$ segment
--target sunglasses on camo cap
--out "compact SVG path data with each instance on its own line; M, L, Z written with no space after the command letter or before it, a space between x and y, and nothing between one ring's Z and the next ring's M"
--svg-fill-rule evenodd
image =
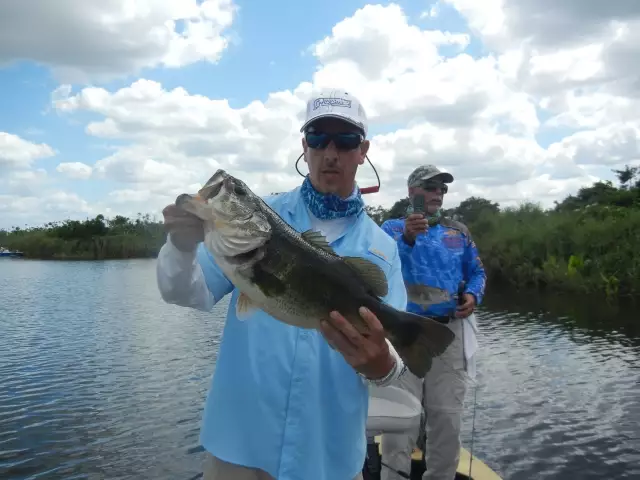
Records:
M327 147L332 140L337 150L346 151L354 150L356 148L362 143L364 139L362 135L358 133L340 133L334 134L312 131L305 132L305 138L308 146L313 149L322 149Z

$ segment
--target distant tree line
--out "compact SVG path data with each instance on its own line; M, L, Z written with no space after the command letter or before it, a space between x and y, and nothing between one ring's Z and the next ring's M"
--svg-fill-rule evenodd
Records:
M149 215L139 214L135 220L120 215L108 220L101 214L83 221L69 220L48 223L41 227L23 228L15 227L10 231L0 230L0 245L12 250L18 250L24 253L25 257L43 259L117 259L154 257L166 238L162 223L152 221Z
M469 226L492 284L506 283L514 286L573 291L580 293L602 292L609 296L627 295L640 296L640 167L627 166L621 170L614 170L620 185L607 181L582 188L574 195L569 196L549 209L544 209L536 202L525 202L517 207L503 207L484 198L470 197L455 208L445 210L444 214L458 219ZM379 225L387 219L403 217L409 204L409 198L399 199L390 209L367 206L370 215Z
M454 208L445 210L445 215L457 218L469 227L478 247L492 284L504 283L519 287L573 291L583 293L602 292L611 297L622 295L640 295L640 167L627 166L621 170L614 170L619 183L599 182L583 188L546 210L534 202L526 202L517 207L501 208L499 204L480 197L470 197ZM162 223L151 220L149 216L140 214L134 219L118 216L108 220L102 215L82 221L69 220L47 224L41 227L0 231L0 246L24 252L25 257L47 259L102 259L155 257L166 238ZM402 197L389 210L379 206L367 206L367 212L379 224L390 218L404 217L410 200Z

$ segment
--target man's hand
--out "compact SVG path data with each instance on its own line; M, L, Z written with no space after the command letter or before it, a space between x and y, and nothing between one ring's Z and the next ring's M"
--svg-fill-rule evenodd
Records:
M416 237L419 233L425 233L428 229L428 222L425 218L423 214L419 213L415 213L408 216L405 221L404 231L403 234L406 240L410 244L414 244Z
M332 347L343 355L346 361L357 371L369 379L379 379L388 375L396 362L389 350L385 337L383 328L376 316L363 306L360 310L360 314L369 329L369 333L365 335L356 330L350 322L337 312L331 312L330 319L321 323L321 332Z
M164 222L165 231L170 234L172 243L180 250L184 252L191 252L195 250L198 244L204 240L204 232L202 220L192 214L185 211L174 204L166 206L163 210Z
M466 293L462 295L464 302L457 306L455 317L460 318L468 317L474 311L476 304L476 300L474 295Z

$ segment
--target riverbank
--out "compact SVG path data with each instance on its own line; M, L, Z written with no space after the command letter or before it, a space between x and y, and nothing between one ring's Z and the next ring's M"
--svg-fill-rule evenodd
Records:
M102 214L84 221L75 221L69 220L29 229L15 229L9 232L0 231L0 244L6 248L23 252L24 258L48 260L89 260L154 258L165 241L165 235L162 223L152 221L148 215L132 219L120 216L107 220Z
M590 294L595 293L611 298L640 295L640 179L633 176L640 172L633 169L631 179L617 187L608 182L599 182L568 197L548 211L534 204L526 203L517 208L504 208L486 199L472 197L444 213L464 222L469 228L478 247L492 285L506 284L518 288ZM153 221L147 215L132 219L118 216L108 220L99 214L95 219L48 224L43 227L0 233L0 245L12 250L23 251L26 258L87 260L104 259L154 258L166 239L162 223ZM404 216L409 200L401 199L389 209L366 207L379 225L386 219Z
M463 222L468 226L477 245L488 275L490 288L504 283L515 288L602 295L611 299L619 297L640 297L640 168L629 167L617 172L621 185L615 186L610 182L598 182L569 196L547 211L533 203L525 203L516 208L503 208L487 199L472 197L462 202L458 207L448 210L444 213ZM401 199L389 209L368 208L379 225L386 219L404 216L409 199Z
M595 206L585 210L570 212L545 212L531 206L524 206L516 210L484 215L469 225L477 244L491 281L504 282L517 287L568 291L585 294L599 292L610 297L640 295L640 210L608 206Z

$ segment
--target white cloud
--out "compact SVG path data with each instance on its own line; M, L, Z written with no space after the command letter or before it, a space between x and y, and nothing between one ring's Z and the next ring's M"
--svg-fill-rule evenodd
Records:
M447 4L460 10L474 32L493 52L476 58L466 50L471 40L469 32L428 30L412 25L398 5L368 5L334 26L330 33L308 48L319 63L310 80L234 109L226 99L194 94L183 88L168 89L157 81L140 78L115 91L97 87L73 88L64 84L52 94L52 106L64 116L77 120L89 113L92 119L85 127L86 134L113 143L110 154L92 165L60 164L58 172L115 182L118 186L97 205L72 204L75 212L106 211L107 206L117 213L156 212L183 191L195 191L218 167L242 178L260 194L292 188L301 181L292 164L300 153L300 126L307 96L316 88L339 86L356 94L366 106L373 133L370 154L383 182L381 193L366 197L367 203L389 205L406 194L406 176L420 163L434 163L453 173L456 179L446 200L451 207L470 195L484 196L507 206L527 199L549 205L626 163L638 163L640 122L636 114L639 107L636 63L627 60L635 50L633 9L589 2L588 13L576 11L577 1L561 3L501 0L442 0L437 7L439 17ZM163 14L179 16L173 1L163 7L147 2L155 7L131 18L163 18ZM372 185L376 178L367 164L357 173L360 185ZM170 64L166 47L161 55L145 56L146 62ZM590 26L581 21L599 19Z
M0 131L0 175L5 169L24 168L29 168L35 160L54 156L56 152L48 145L44 144L38 144L25 140L18 136L10 133Z
M441 0L453 6L467 18L471 27L492 43L494 47L505 46L500 43L514 40L527 41L549 51L562 47L582 45L596 39L607 38L625 22L634 21L640 19L640 5L635 0L617 0L613 2L604 2L597 0L566 0L559 2L552 0L488 0L481 2L470 0Z
M100 208L104 205L92 206L76 194L57 190L50 190L46 192L25 192L17 196L0 194L0 228L10 228L16 226L23 228L42 225L54 221L68 219L83 219L94 216L100 213L109 216L112 211L108 208Z
M637 163L640 159L640 127L637 122L623 124L615 123L593 130L579 132L564 138L559 142L552 144L549 148L550 155L557 157L566 156L570 158L577 164L606 165L612 167L626 163Z
M233 21L237 8L230 0L207 0L200 2L193 0L104 0L96 1L74 0L57 0L53 2L43 1L0 2L0 63L24 60L30 60L52 67L57 77L64 82L85 82L95 80L105 80L129 74L139 73L141 69L160 66L176 68L203 60L217 62L229 43L226 33Z
M488 0L481 2L470 0L441 0L457 9L467 20L473 31L480 36L482 41L496 52L512 57L519 54L518 75L517 79L522 89L539 94L553 94L580 87L605 89L611 93L619 95L639 96L640 88L636 58L640 55L640 3L634 0L620 0L613 2L605 2L594 0L567 0L560 2L553 0Z
M92 171L92 167L83 163L79 162L64 162L59 164L56 168L57 171L68 176L73 179L85 180L91 177Z
M426 10L421 13L420 16L421 19L426 18L436 18L440 13L440 7L439 3L434 3L434 4L430 6L429 10Z
M31 195L38 195L45 187L51 183L46 171L42 168L30 170L11 170L3 172L0 176L0 194L4 192L13 194L18 196Z

